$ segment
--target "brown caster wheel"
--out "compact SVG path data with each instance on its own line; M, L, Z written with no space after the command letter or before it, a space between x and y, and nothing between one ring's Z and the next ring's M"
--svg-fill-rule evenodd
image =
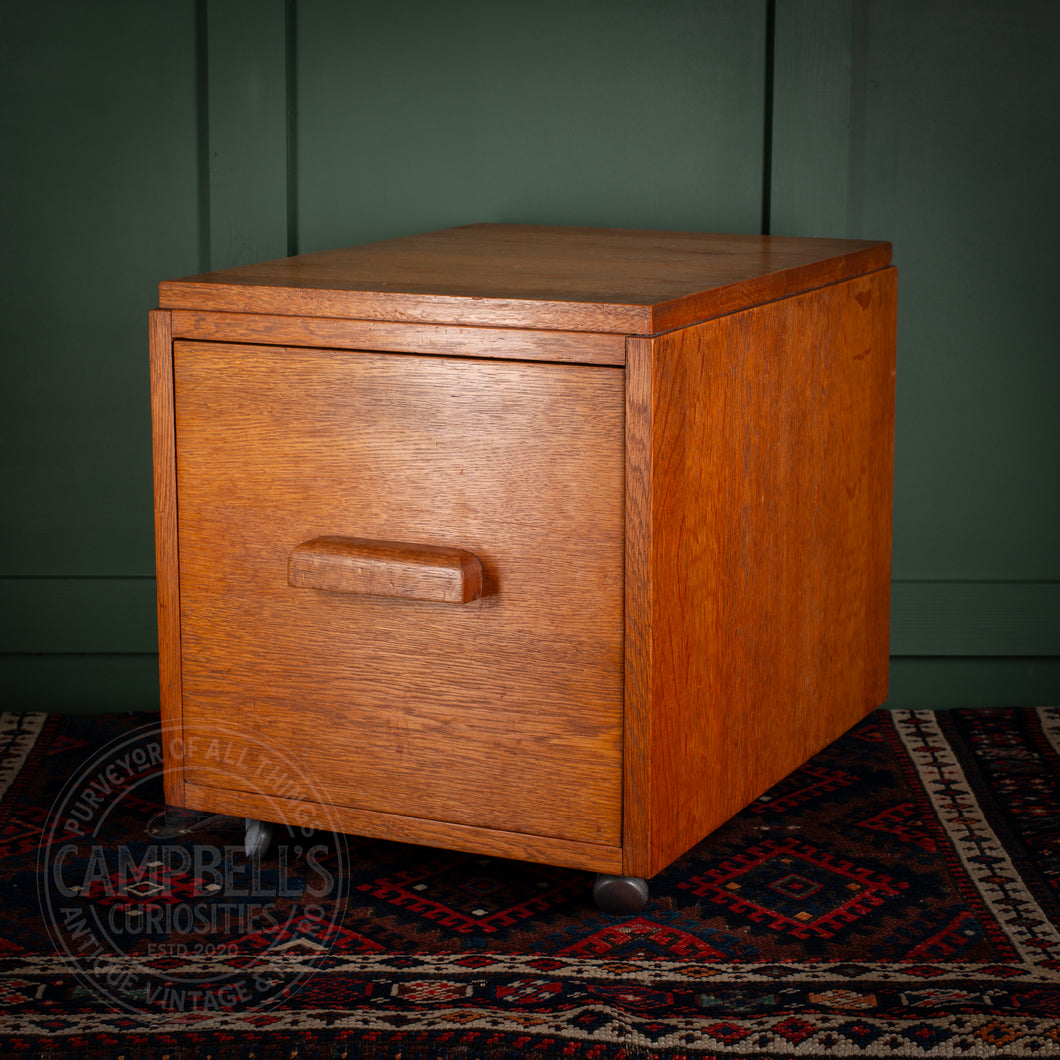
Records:
M641 912L649 900L649 887L645 880L638 877L616 876L600 874L596 879L593 889L593 895L598 907L602 912L612 915L625 915Z

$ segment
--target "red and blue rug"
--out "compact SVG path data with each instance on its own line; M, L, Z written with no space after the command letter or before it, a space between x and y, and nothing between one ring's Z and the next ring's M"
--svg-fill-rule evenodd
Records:
M246 861L241 823L217 817L175 826L163 818L155 717L148 715L89 717L7 713L0 734L0 1056L196 1058L596 1058L977 1057L1060 1057L1060 709L874 713L652 881L652 900L641 915L613 918L595 910L588 873L298 829L281 831L265 858Z

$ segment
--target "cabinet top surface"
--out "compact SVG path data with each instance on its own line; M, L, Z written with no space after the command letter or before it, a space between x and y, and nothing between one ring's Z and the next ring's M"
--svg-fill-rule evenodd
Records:
M354 247L318 252L160 283L160 308L172 309L641 334L670 330L886 267L892 258L888 242L498 224L478 224Z

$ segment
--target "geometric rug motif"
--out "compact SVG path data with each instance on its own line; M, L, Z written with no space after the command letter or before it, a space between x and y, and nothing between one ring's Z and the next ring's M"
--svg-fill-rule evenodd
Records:
M911 885L904 880L881 875L870 868L842 860L792 837L782 842L770 841L750 848L706 873L681 882L680 886L696 896L704 896L731 912L776 931L786 931L799 938L820 937L831 938L894 898Z
M760 797L748 807L748 812L778 814L794 809L824 795L830 795L857 782L857 777L847 770L823 768L812 761L777 785L768 793Z
M903 842L916 844L932 854L937 850L933 837L917 816L914 806L910 801L889 807L868 819L857 822L857 827L871 829L894 836Z
M4 1056L252 1057L505 1058L595 1060L821 1057L1060 1057L1060 709L876 712L653 879L649 906L634 916L611 917L594 909L589 873L349 836L347 864L327 835L282 834L254 871L226 853L258 890L278 896L267 906L210 890L218 869L181 855L178 839L157 860L148 824L162 809L161 788L145 782L109 824L129 850L130 871L115 874L108 850L88 855L82 889L71 887L68 903L85 921L122 924L128 951L121 963L102 957L80 977L53 944L38 901L40 836L55 797L80 760L153 716L66 717L11 713L0 719L0 1032ZM278 1001L266 1006L197 1003L187 983L253 966ZM106 1002L107 977L139 975L175 1000L165 1017L149 1018ZM315 906L304 901L310 847L319 876L342 877L343 887ZM209 821L194 839L229 852L242 839L238 822ZM212 953L203 953L199 922L226 925Z

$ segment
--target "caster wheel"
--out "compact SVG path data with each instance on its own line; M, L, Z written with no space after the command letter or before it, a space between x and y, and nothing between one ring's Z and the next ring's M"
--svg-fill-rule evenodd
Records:
M146 831L152 838L166 841L179 839L199 831L215 828L224 831L229 831L238 826L238 819L225 815L215 814L168 806L165 810L154 815L147 824Z
M614 876L599 874L596 879L593 890L593 895L598 907L602 912L613 915L626 915L640 912L648 902L650 892L646 881L638 877Z
M146 830L152 838L167 841L177 839L197 829L210 815L186 810L182 808L167 806L165 810L158 813L149 821Z
M270 846L273 835L273 827L271 823L249 818L245 818L245 853L248 858L260 858L264 856Z

